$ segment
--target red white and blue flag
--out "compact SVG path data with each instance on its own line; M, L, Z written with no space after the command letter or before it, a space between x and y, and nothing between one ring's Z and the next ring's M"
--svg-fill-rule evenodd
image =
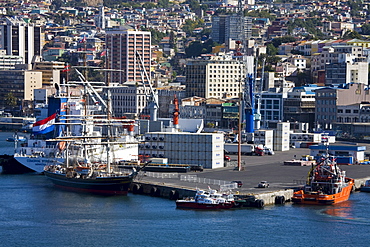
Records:
M55 124L56 114L55 112L54 114L48 117L33 124L33 129L32 127L33 134L44 134L53 131L55 127L54 122Z

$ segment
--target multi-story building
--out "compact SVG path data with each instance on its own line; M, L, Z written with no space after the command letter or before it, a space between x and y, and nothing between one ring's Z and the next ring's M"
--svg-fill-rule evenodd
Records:
M4 50L0 50L0 70L6 70L15 69L15 66L19 64L23 64L23 57L20 56L6 55L6 51Z
M145 69L150 81L151 51L151 33L146 31L138 31L126 25L115 29L106 30L106 40L107 58L108 64L107 68L114 71L110 73L110 82L123 83L130 81L143 82L142 75ZM146 77L144 74L144 80L147 84ZM144 68L141 67L143 63Z
M368 73L369 69L368 68L369 64L366 62L355 62L353 63L349 61L347 62L327 64L326 66L325 81L326 85L338 84L353 83L359 83L368 84Z
M180 103L183 98L185 98L185 92L186 91L181 88L171 87L167 87L163 88L157 88L158 96L158 106L159 104L158 112L158 117L161 118L168 118L173 116L174 105L173 104L175 96L179 101Z
M224 15L216 16L212 17L212 31L211 36L213 40L219 43L224 43L228 44L231 40L244 42L252 36L252 17L242 17L236 14L232 15Z
M34 89L41 88L42 86L42 72L29 70L19 69L13 70L0 70L0 76L1 80L0 87L0 108L5 108L9 107L6 101L8 94L11 93L15 98L17 102L18 108L22 105L23 106L25 102L33 102L34 98ZM32 104L29 106L32 107Z
M314 125L315 119L315 90L322 88L315 85L311 85L307 87L295 87L292 91L287 93L287 97L284 100L284 121L296 122L303 123L308 123L310 128L312 129Z
M197 96L204 98L234 98L239 96L239 93L244 89L244 80L247 73L247 68L254 67L234 59L230 55L216 56L211 55L209 56L205 56L200 59L193 59L188 61L185 72L186 76L186 97ZM248 62L253 63L253 59ZM253 73L253 71L249 71L249 73Z
M44 45L44 35L43 30L41 26L37 26L31 23L27 23L22 19L5 17L5 18L1 20L0 29L0 47L6 50L6 55L10 55L22 57L23 63L30 64L33 60L35 56L41 56L42 49Z
M345 78L345 83L354 82L362 82L364 77L367 77L367 74L365 66L365 60L363 56L363 48L360 46L355 46L332 43L331 44L323 47L321 53L317 53L311 56L311 73L313 77L317 80L319 72L322 71L329 70L326 74L327 81L326 84L331 84L334 79L335 83L344 83L342 82L338 82L337 78ZM342 71L338 70L338 66L342 68ZM340 65L330 65L332 64L342 64ZM336 73L341 73L341 75L336 75ZM357 80L359 81L351 81L351 79Z
M364 84L360 83L354 84L348 84L343 88L332 88L327 87L315 90L316 94L315 115L315 123L318 128L327 129L332 129L332 124L339 121L343 122L343 116L342 111L346 109L342 107L352 105L357 103L368 102L370 101L370 95Z
M264 128L269 126L269 122L275 122L282 121L283 119L283 106L284 100L287 96L287 90L275 88L271 88L269 91L265 91L261 93L261 100L260 107L261 121L260 125L263 129ZM256 108L256 110L258 106L257 104Z
M147 106L148 106L147 97L145 91L149 89L145 87L140 83L140 84L133 82L128 82L122 85L113 84L111 90L110 88L111 93L112 105L113 113L115 117L122 117L126 116L130 117L149 118L150 112Z
M60 75L60 71L64 69L65 68L65 64L66 63L62 62L52 61L54 62L38 62L34 63L33 68L33 70L42 72L42 85L45 86L52 85L52 87L55 83L60 84L61 80Z

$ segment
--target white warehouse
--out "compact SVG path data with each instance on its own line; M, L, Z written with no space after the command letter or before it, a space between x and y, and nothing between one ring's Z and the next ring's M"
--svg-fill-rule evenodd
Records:
M145 134L145 142L139 146L139 155L142 155L155 158L168 158L168 163L173 164L203 165L203 167L209 169L220 168L224 166L224 138L222 133L192 133L180 132L176 133L160 132L150 132Z

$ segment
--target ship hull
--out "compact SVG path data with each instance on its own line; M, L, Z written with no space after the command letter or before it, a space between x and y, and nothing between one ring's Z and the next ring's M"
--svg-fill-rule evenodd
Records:
M52 181L56 187L66 190L80 192L97 194L106 195L127 195L129 190L130 185L133 179L133 176L113 177L89 178L70 178L63 174L57 174L49 171L45 171L44 175Z
M18 174L31 173L35 171L33 170L28 168L18 162L13 156L7 155L2 155L0 158L0 160L2 168L2 173L5 174Z
M233 207L235 205L232 203L223 203L215 204L199 203L188 201L177 201L176 204L177 208L186 209L201 209L205 210L224 209L229 209Z
M53 158L35 157L19 156L15 156L14 158L18 163L27 168L33 172L39 173L43 173L44 171L44 167L46 166L63 163L65 159L63 158Z
M333 194L327 195L329 194L321 194L317 192L306 193L302 190L295 192L292 198L292 202L295 204L321 205L330 205L346 201L348 200L353 187L354 181L353 179L349 179L347 186L344 187L340 193Z

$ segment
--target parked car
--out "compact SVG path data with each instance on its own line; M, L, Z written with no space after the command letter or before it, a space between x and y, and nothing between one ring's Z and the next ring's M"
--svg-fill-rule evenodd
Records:
M243 184L241 181L232 181L232 183L236 183L239 189L240 188L241 188Z
M190 167L190 171L196 171L194 172L198 171L202 172L204 170L202 165L191 165Z
M275 154L273 150L271 148L265 147L264 148L264 153L270 155L274 155Z
M269 183L266 182L268 181L262 181L258 184L258 188L268 188L269 187Z

